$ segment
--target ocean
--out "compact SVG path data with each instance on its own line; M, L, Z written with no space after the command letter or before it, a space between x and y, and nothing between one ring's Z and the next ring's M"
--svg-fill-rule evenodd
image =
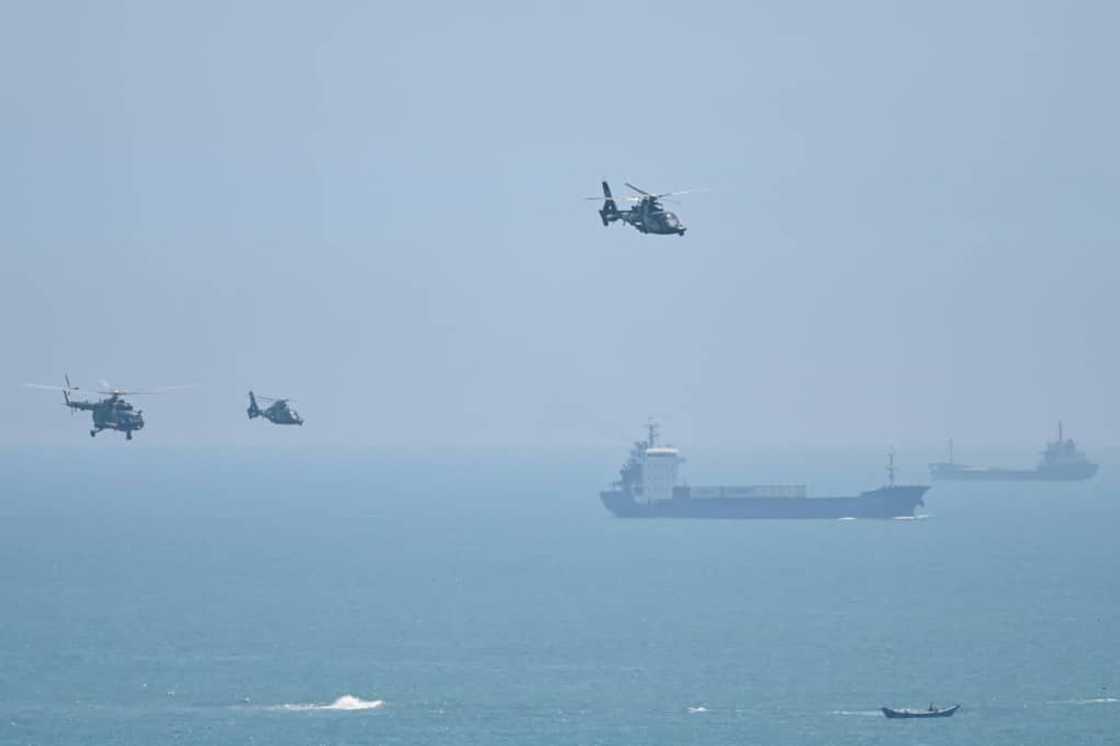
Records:
M546 455L511 451L424 453L155 449L138 441L128 445L0 451L0 744L325 744L998 744L1115 743L1120 727L1120 595L1117 583L1120 469L1105 463L1097 480L1065 485L936 485L918 519L878 521L630 521L611 518L596 497L625 454L608 450ZM790 452L739 464L733 455L689 454L721 481L787 481L797 466L815 494L875 487L883 481L878 454L833 452L816 458ZM922 706L963 704L955 718L935 721L887 721L879 706Z

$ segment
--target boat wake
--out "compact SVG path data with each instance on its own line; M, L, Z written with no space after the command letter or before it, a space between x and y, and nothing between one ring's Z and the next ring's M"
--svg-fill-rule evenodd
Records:
M286 704L273 707L268 709L280 711L297 712L324 711L341 711L350 712L382 709L385 704L383 700L364 700L358 697L348 694L339 697L331 703L325 704L318 703Z
M881 717L882 715L881 711L877 710L860 710L856 711L838 710L834 710L829 714L845 716L872 716Z
M696 714L705 713L709 711L705 706L702 705L698 706L689 706L686 711L690 714Z
M894 520L903 521L919 521L928 519L933 516L930 514L916 514L912 516L898 516L894 517Z
M1110 697L1098 697L1093 698L1066 700L1051 702L1051 704L1078 705L1111 704L1120 703L1120 698Z

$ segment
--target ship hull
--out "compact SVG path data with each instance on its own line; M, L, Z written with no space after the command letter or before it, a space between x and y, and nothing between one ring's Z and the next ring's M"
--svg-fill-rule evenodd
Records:
M1079 481L1092 478L1098 471L1098 464L1088 464L1059 468L1023 470L979 467L962 467L954 465L931 464L930 469L931 479L941 481L1011 481L1015 482L1026 481L1053 482Z
M955 705L949 708L939 709L922 710L900 709L898 710L882 706L881 710L886 717L892 719L918 719L952 717L959 709L961 705Z
M912 517L916 508L924 504L923 496L929 488L925 486L895 486L869 491L854 497L791 498L787 497L725 498L698 498L684 497L654 502L643 502L636 500L633 494L624 490L610 490L599 493L604 506L617 517L628 518L766 519L815 519Z

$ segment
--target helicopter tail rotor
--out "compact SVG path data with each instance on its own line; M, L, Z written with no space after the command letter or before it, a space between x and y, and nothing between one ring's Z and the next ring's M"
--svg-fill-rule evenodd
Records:
M604 180L602 183L602 187L604 198L604 203L602 208L599 212L603 225L606 226L611 222L619 218L619 212L608 183Z
M80 390L78 386L73 386L70 381L67 373L64 377L66 385L64 386L36 384L32 383L24 384L26 387L30 388L59 391L63 392L64 400L64 405L72 408L71 401L68 396L71 392Z
M247 411L249 419L252 419L261 415L261 411L259 408L253 391L249 391L250 405Z

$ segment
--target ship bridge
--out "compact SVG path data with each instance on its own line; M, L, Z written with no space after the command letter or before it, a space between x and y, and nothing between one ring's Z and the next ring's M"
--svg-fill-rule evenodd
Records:
M645 449L643 454L642 475L642 494L647 502L654 502L664 500L671 500L673 496L673 490L677 482L680 461L679 450L671 447L652 447Z

